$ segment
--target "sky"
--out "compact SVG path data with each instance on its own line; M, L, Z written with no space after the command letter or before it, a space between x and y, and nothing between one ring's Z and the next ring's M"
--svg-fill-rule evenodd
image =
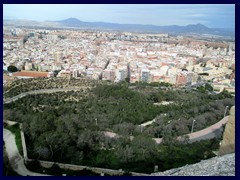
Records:
M211 28L235 28L235 4L3 4L3 19L24 19L42 21L50 20L51 21L67 19L71 17L76 18L82 21L95 22L108 22L124 24L145 24L165 26L166 25L182 25L195 24L199 23Z

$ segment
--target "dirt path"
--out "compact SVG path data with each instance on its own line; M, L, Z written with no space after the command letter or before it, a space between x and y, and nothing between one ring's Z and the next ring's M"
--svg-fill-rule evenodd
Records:
M143 126L144 127L153 123L156 122L156 118L155 118L152 120L141 124L138 126Z
M50 176L44 174L36 173L29 171L25 166L23 159L19 153L16 144L15 139L15 135L14 135L8 130L4 128L3 131L3 136L5 144L7 154L11 165L14 171L16 171L19 175L24 176Z

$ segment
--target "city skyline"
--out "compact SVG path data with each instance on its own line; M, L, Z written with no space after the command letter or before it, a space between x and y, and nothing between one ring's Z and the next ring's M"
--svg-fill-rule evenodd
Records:
M182 25L180 26L199 23L211 28L235 28L235 5L233 4L194 4L148 4L76 4L7 4L3 4L3 19L24 19L40 21L56 21L66 19L71 17L76 18L82 21L95 22L106 22L124 24L134 24L157 25L161 26L174 25Z

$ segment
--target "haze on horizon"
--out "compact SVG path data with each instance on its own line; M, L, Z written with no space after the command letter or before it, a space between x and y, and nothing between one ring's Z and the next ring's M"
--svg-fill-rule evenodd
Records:
M179 25L183 26L191 24L197 24L199 23L211 28L228 28L235 29L235 4L3 4L3 19L23 19L41 21L56 21L66 19L71 17L76 18L82 21L93 22L106 22L124 24L134 24L157 25L161 26L172 25Z

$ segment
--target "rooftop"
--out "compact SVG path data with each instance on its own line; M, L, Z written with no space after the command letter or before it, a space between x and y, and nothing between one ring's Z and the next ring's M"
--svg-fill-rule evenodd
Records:
M17 76L32 77L48 77L49 72L48 74L48 72L44 72L32 71L23 71L19 72L13 73L13 76Z

